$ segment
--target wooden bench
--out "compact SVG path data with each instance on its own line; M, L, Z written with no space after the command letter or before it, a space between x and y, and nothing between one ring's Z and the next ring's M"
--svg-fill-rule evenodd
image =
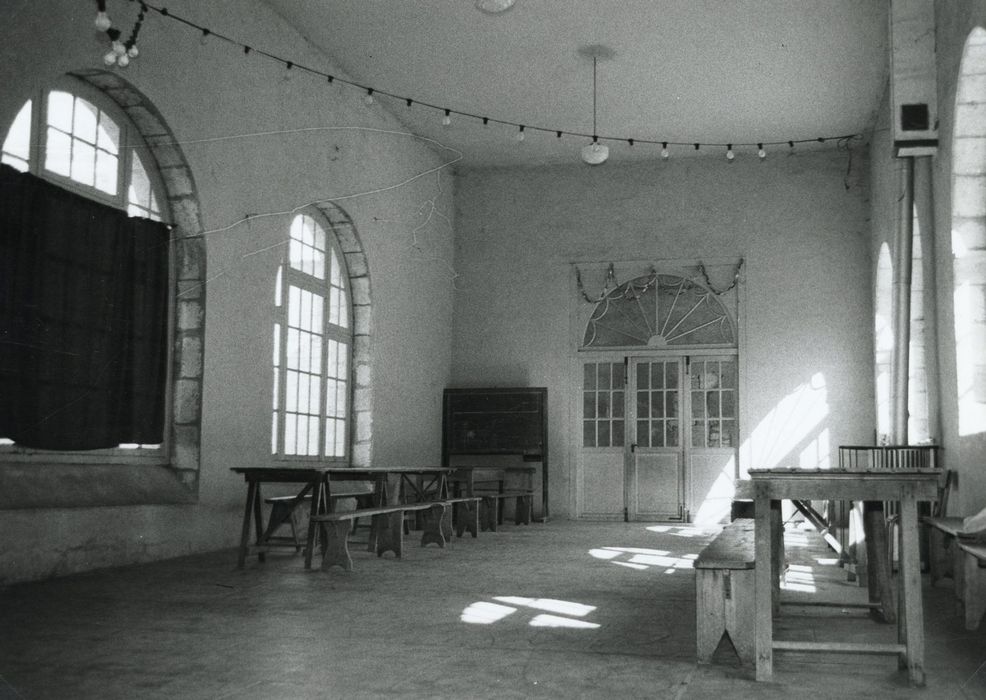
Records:
M300 496L278 496L265 498L264 501L272 507L263 539L267 544L294 546L296 551L300 551L303 544L298 535L297 506L303 503L310 505L312 495L308 493ZM335 504L339 499L348 498L364 499L373 496L373 489L367 488L344 490L332 493L329 499L329 511L334 510ZM273 535L282 525L289 525L291 533L290 537Z
M965 629L970 631L978 629L986 609L986 541L971 541L958 537L957 542L957 549L963 556L962 568L964 576L963 600L965 619Z
M477 538L480 525L480 508L481 496L463 496L443 499L443 502L451 506L442 522L442 530L447 539L451 539L453 525L457 537L462 537L464 532L468 531L473 538Z
M371 541L379 558L387 551L393 551L397 558L403 558L404 514L408 512L422 511L424 516L421 547L433 542L443 548L447 541L443 531L450 505L444 501L438 501L362 508L351 511L325 513L312 517L313 521L321 525L324 533L322 570L328 569L335 564L350 572L353 566L348 547L348 537L352 528L351 524L356 518L367 517L372 518Z
M696 572L697 644L697 658L699 663L709 663L724 634L728 636L741 662L755 664L755 570L754 523L752 519L741 518L730 523L704 548L693 563Z

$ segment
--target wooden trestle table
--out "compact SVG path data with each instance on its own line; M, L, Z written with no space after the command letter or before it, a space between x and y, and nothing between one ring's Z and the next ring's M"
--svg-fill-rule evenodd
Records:
M755 506L755 545L756 571L755 614L756 680L772 679L774 650L785 650L850 653L876 653L897 654L900 668L907 668L912 685L925 685L924 640L917 502L937 499L940 470L854 470L750 469ZM779 535L771 532L771 511L778 509L781 499L867 501L898 501L900 508L900 556L899 563L900 613L897 618L898 644L787 641L773 640L773 612L775 608L775 578L772 572L772 544Z
M242 526L237 568L244 568L247 555L255 552L262 562L269 545L268 538L272 533L266 531L263 520L263 497L261 493L261 483L286 483L301 484L302 488L296 496L297 504L302 503L311 494L310 515L315 515L327 512L331 495L331 481L371 481L374 485L374 499L377 506L398 502L402 490L415 501L439 500L448 497L447 477L451 469L442 467L383 466L347 467L299 466L295 467L233 467L233 472L243 475L248 487ZM318 529L314 520L310 516L303 565L310 570L314 550L317 545ZM250 545L251 529L255 529L254 545Z

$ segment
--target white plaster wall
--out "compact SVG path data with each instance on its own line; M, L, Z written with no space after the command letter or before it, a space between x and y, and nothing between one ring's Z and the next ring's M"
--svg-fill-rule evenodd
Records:
M801 451L826 430L834 461L836 445L870 441L874 425L867 166L864 147L855 147L850 175L847 151L833 150L787 155L773 152L764 162L746 158L729 165L720 157L701 157L623 166L610 163L595 169L576 164L557 168L468 170L459 176L456 193L457 230L455 268L458 275L453 350L453 380L456 385L531 385L549 387L552 516L573 513L574 449L581 438L569 406L572 383L569 313L575 303L570 262L745 257L745 374L741 400L742 468L798 464ZM789 410L774 412L779 403L796 394L824 404L826 416L789 444L784 441L792 432Z
M333 198L352 216L369 261L372 291L373 458L377 463L437 463L440 456L441 390L449 382L453 285L451 281L453 180L448 169L396 186L444 163L440 154L412 138L383 131L407 131L378 104L365 105L360 94L294 70L287 80L284 68L212 38L204 40L184 26L150 12L139 37L140 56L122 74L156 105L180 142L194 175L205 230L224 229L250 215L288 211L311 201ZM198 506L0 511L0 583L225 547L237 543L245 487L229 467L266 465L270 454L271 310L274 275L288 223L289 215L264 217L207 235L208 273L201 464ZM4 130L36 87L74 69L101 68L106 39L93 29L94 2L11 0L0 6L0 124ZM177 0L167 3L171 11L258 48L339 75L330 62L258 1L232 0L205 3ZM137 3L110 2L111 16L128 32L137 13ZM285 134L267 132L325 126L345 129ZM426 218L433 201L437 214Z
M961 61L966 38L976 26L986 28L986 2L975 0L959 3L937 0L936 5L936 50L940 148L934 160L934 187L937 264L939 364L942 401L943 444L946 466L958 472L958 497L953 500L951 509L955 514L968 515L986 507L986 432L963 436L959 432L956 367L955 323L953 299L954 277L952 247L952 173L956 94Z

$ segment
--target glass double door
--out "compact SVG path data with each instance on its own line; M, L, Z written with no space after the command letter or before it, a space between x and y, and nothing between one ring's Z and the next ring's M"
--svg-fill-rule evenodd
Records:
M580 517L637 520L690 520L711 496L716 483L729 469L735 470L735 446L737 442L737 382L735 357L691 357L685 356L629 357L619 361L584 361L582 367L582 440L578 473L578 510Z

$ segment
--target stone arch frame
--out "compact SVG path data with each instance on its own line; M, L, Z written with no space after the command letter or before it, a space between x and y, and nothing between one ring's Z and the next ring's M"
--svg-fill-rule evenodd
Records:
M960 436L986 431L986 361L980 351L986 344L986 249L986 147L986 113L982 109L982 101L986 93L986 29L975 27L966 39L957 77L952 144L951 200L955 351L959 430Z
M353 316L352 375L352 410L350 436L350 461L353 467L370 466L372 457L372 394L371 383L372 315L370 274L368 260L354 223L346 211L333 202L320 202L314 206L326 219L336 239L345 258Z
M101 91L125 113L144 140L153 158L164 189L171 217L172 237L175 243L175 302L172 334L172 382L170 402L170 447L169 464L180 482L191 491L197 493L201 460L201 424L206 308L206 245L194 177L178 142L159 111L138 89L115 73L101 70L81 70L68 73Z

